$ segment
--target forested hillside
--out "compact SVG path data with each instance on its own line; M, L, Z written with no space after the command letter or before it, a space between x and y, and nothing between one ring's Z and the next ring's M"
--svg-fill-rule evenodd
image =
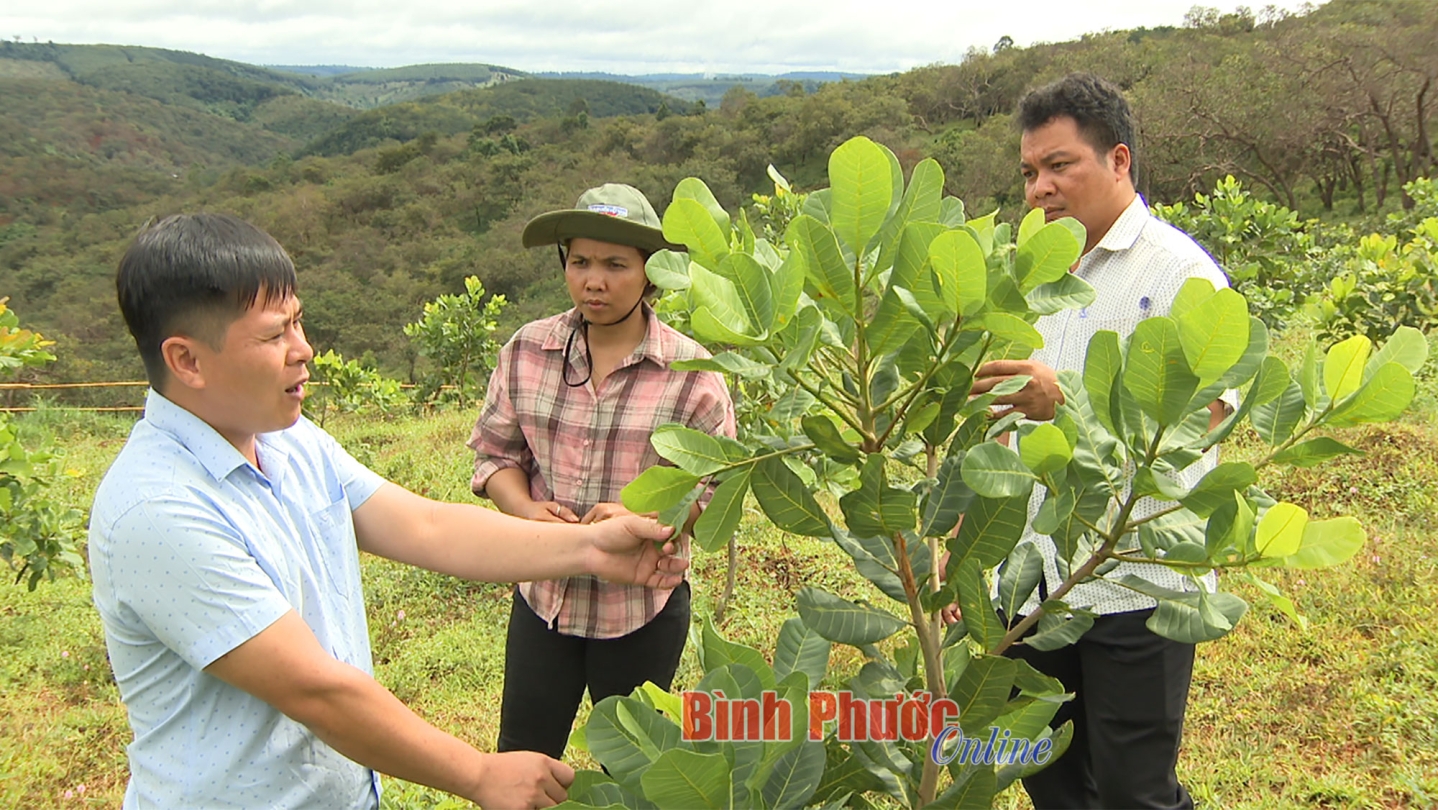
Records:
M237 212L273 232L297 258L313 341L404 377L416 361L400 330L437 293L460 291L465 275L479 275L489 290L511 296L507 328L564 304L551 252L521 250L518 237L524 221L543 210L570 205L583 188L611 179L636 184L662 209L679 178L702 176L728 208L772 187L764 171L771 162L800 188L820 182L824 156L847 137L862 133L893 148L907 169L927 155L940 160L952 192L977 213L997 208L1006 220L1023 213L1016 139L1008 114L1025 89L1073 70L1093 70L1123 85L1141 115L1140 182L1152 203L1185 199L1226 174L1307 217L1369 218L1410 205L1400 186L1434 169L1434 111L1438 104L1438 4L1420 0L1334 0L1304 17L1196 10L1174 27L1093 34L1072 42L974 51L962 63L807 88L796 81L784 95L762 97L737 85L716 104L691 106L642 88L599 82L524 79L358 112L270 82L269 74L298 84L319 79L256 68L236 73L205 60L136 62L101 81L67 60L16 59L0 49L0 202L0 291L27 322L62 343L53 379L120 379L139 375L113 304L112 268L133 231L150 216L199 208ZM225 74L225 81L199 86L193 69Z

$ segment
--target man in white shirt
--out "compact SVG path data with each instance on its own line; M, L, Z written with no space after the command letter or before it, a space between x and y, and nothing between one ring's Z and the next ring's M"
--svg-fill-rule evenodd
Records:
M1145 318L1166 315L1179 288L1188 278L1205 278L1219 288L1228 282L1211 258L1185 234L1151 216L1133 184L1133 114L1116 86L1089 74L1073 74L1025 95L1015 118L1022 131L1021 164L1028 204L1044 209L1048 222L1070 215L1088 229L1084 252L1073 271L1098 290L1093 305L1044 317L1036 324L1046 343L1027 361L995 361L980 367L973 391L981 394L1008 377L1028 374L1032 379L1021 392L997 400L1037 420L1051 420L1063 397L1057 383L1056 369L1082 370L1089 338L1102 329L1127 335ZM1010 654L1059 679L1078 696L1056 715L1054 726L1074 720L1074 739L1066 754L1023 783L1037 808L1193 808L1192 799L1174 774L1195 647L1164 639L1145 626L1155 600L1103 581L1076 586L1065 600L1100 614L1092 629L1075 644L1046 653L1017 645ZM1056 566L1053 540L1028 530L1022 542L1033 542L1043 552L1045 573L1038 592L1020 612L1026 615L1063 581ZM1191 589L1191 581L1161 566L1124 563L1114 576L1130 573L1173 590ZM1182 483L1191 486L1217 463L1214 451L1182 472ZM1223 402L1212 405L1215 423L1224 413ZM1141 500L1134 516L1154 506ZM1030 518L1041 499L1035 495Z

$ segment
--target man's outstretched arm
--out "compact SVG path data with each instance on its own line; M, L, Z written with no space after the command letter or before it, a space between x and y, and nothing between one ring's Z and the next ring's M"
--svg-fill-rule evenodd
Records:
M579 525L525 520L473 505L444 503L424 498L391 483L385 484L352 513L360 549L370 553L466 579L506 582L536 581L591 573L609 581L671 589L679 584L688 561L673 556L678 546L669 540L673 531L647 518L625 516L586 525Z
M292 610L265 629L207 666L204 671L262 700L304 726L344 756L375 770L462 796L486 808L544 808L563 801L574 773L568 766L541 754L526 752L485 754L420 719L367 673L339 661L323 649L307 624Z

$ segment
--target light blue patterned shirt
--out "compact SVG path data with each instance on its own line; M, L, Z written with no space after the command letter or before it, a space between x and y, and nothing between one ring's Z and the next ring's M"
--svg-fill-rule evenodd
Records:
M151 390L142 419L97 490L90 526L89 547L95 602L103 620L109 655L135 738L128 750L131 775L123 808L372 808L378 806L379 782L374 772L348 759L269 704L204 672L204 668L294 609L336 659L372 673L352 513L385 482L352 458L327 434L303 418L291 428L257 437L257 468L205 422Z

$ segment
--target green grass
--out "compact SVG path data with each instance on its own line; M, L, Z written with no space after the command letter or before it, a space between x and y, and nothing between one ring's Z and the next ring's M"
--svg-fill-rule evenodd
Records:
M1438 806L1438 604L1438 540L1428 525L1438 487L1438 418L1429 382L1416 412L1398 425L1350 430L1339 436L1368 453L1314 470L1283 471L1264 481L1274 494L1301 504L1318 518L1346 512L1358 516L1369 530L1369 543L1356 559L1333 570L1273 574L1311 623L1304 633L1271 609L1256 605L1231 636L1199 648L1179 774L1203 807L1248 810L1272 808L1402 808ZM115 806L123 795L129 730L107 665L99 620L90 604L88 582L70 577L27 594L23 587L0 585L0 807ZM377 678L420 714L486 751L496 738L509 587L464 582L375 559L364 560L364 575ZM742 527L738 588L721 629L728 637L771 653L780 623L793 614L791 594L804 584L885 601L854 573L844 554L823 541L780 535L752 514ZM328 427L354 455L388 477L433 497L469 501L467 439L473 415L443 412L421 418L331 417ZM55 439L67 450L62 496L83 506L129 431L128 420L50 411L23 421L27 440ZM711 615L724 584L724 555L702 555L693 566L695 616ZM388 779L386 808L466 807L424 788ZM838 685L862 663L855 651L835 649L830 684ZM701 676L694 652L688 650L675 687L690 686ZM1238 440L1228 458L1254 458L1261 450L1252 438ZM1010 790L998 804L1009 810L1029 807L1020 790ZM1236 591L1256 604L1252 589L1236 584ZM587 756L576 755L572 764L593 767Z

